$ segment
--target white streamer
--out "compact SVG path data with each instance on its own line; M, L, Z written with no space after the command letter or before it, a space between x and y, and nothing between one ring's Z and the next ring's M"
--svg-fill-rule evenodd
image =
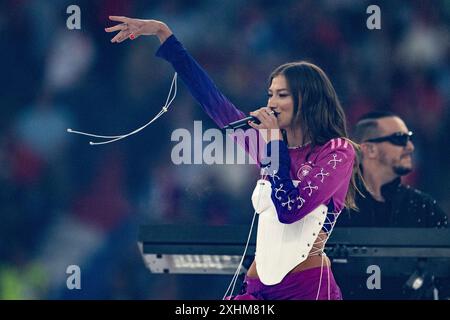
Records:
M73 130L69 128L66 132L76 134L88 136L98 138L109 139L111 140L100 142L94 142L90 141L89 144L92 145L99 145L111 143L120 140L137 133L144 129L168 111L168 109L174 100L176 96L177 92L177 73L175 73L173 78L169 92L165 104L156 116L151 120L143 126L131 132L126 134L113 136L101 135L94 134ZM173 97L172 94L173 89L174 90Z

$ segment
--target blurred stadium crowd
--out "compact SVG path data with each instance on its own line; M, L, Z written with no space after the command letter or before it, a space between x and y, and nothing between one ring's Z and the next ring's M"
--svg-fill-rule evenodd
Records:
M186 224L250 224L252 215L250 198L258 170L248 165L173 165L171 161L171 132L178 128L192 129L194 120L202 120L204 129L214 127L180 81L178 95L168 113L142 132L122 141L103 146L89 146L88 138L67 134L66 128L109 135L127 133L144 124L159 111L165 100L173 73L170 66L154 56L159 44L156 38L146 37L113 46L103 28L112 25L107 19L109 14L158 19L166 22L189 51L208 71L218 86L238 107L247 112L265 105L267 78L273 68L286 61L306 59L320 65L331 78L352 126L359 115L372 110L390 110L398 113L415 133L415 171L406 178L407 182L435 197L446 212L450 213L450 145L448 141L450 130L450 1L376 1L381 8L382 30L368 30L366 7L372 2L358 0L254 1L160 0L156 1L86 0L28 1L6 0L0 3L0 63L3 76L0 80L0 299L179 299L215 299L221 297L231 277L154 275L145 268L136 245L138 225L155 223ZM72 264L79 265L82 272L82 290L69 291L66 287L66 267ZM76 3L81 9L81 30L68 30L66 7Z

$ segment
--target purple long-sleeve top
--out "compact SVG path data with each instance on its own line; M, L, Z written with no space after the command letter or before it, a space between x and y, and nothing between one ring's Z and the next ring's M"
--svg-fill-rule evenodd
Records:
M289 148L284 141L279 141L279 166L277 171L269 177L272 185L272 200L276 208L279 220L283 223L292 223L301 219L307 214L322 204L327 205L334 213L342 210L345 204L345 199L348 189L355 157L355 152L352 145L347 139L337 137L324 144L311 149L311 145L294 148ZM156 55L170 62L193 96L200 104L203 109L220 128L234 121L244 118L245 114L233 105L218 89L205 71L191 56L173 34L159 48ZM258 148L246 146L246 151L252 154ZM298 186L294 185L293 180L297 180ZM271 142L267 146L270 151Z

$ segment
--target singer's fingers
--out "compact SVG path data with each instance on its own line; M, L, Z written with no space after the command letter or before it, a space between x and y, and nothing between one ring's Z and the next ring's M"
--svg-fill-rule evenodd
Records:
M128 29L126 32L125 30L123 36L116 42L120 43L128 39L134 40L135 39L134 35L132 38L131 33L130 31L129 33Z
M109 16L109 19L113 21L117 21L126 23L130 21L131 19L127 17L121 16Z
M261 120L260 118L264 117L264 118L268 119L267 116L270 117L275 117L274 112L273 110L267 107L263 107L255 111L250 113L252 115L256 117Z
M270 119L271 118L275 118L276 119L275 113L274 110L273 110L269 107L264 107L260 109L263 113L268 115Z
M105 29L106 32L113 32L121 30L126 30L128 27L128 25L124 24L118 24L118 25L106 28Z
M260 110L256 110L258 111L250 112L250 116L251 115L255 117L259 120L261 126L262 125L266 125L267 123L268 117L267 113L265 116L265 112ZM262 127L259 127L256 129L260 129Z
M268 117L275 118L276 118L275 112L273 110L269 109L267 110L266 110L268 115L270 116Z
M250 112L250 115L257 117L261 117L263 115L264 111L261 109L257 109L259 110L256 110L252 112Z
M123 31L122 31L118 33L110 40L113 44L114 43L117 42L123 35Z
M267 110L265 109L267 108L262 108L258 110L250 113L250 115L251 115L257 118L260 122L260 124L252 127L259 130L264 129L279 129L278 122L277 118L272 114L269 115Z
M270 123L271 123L272 120L270 115L268 114L267 110L263 109L258 112L258 119L262 122L260 123L265 123L266 125Z
M121 31L112 39L111 40L112 43L120 43L126 39L127 39L130 33L127 31Z
M258 118L258 113L256 112L250 112L250 115L257 118L259 119L257 120L261 120Z
M261 129L261 125L259 125L255 123L252 121L248 121L248 124L253 128L258 130Z
M264 108L260 108L252 112L255 113L259 113L263 111L264 111L265 108L263 107Z

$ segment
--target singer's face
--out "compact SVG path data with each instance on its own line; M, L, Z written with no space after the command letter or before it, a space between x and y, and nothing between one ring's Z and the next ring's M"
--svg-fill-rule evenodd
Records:
M288 128L291 124L293 118L293 114L294 106L293 96L289 89L286 79L284 75L278 75L272 79L272 82L268 90L268 102L267 106L273 109L275 112L279 113L277 117L278 121L278 126L282 129Z

